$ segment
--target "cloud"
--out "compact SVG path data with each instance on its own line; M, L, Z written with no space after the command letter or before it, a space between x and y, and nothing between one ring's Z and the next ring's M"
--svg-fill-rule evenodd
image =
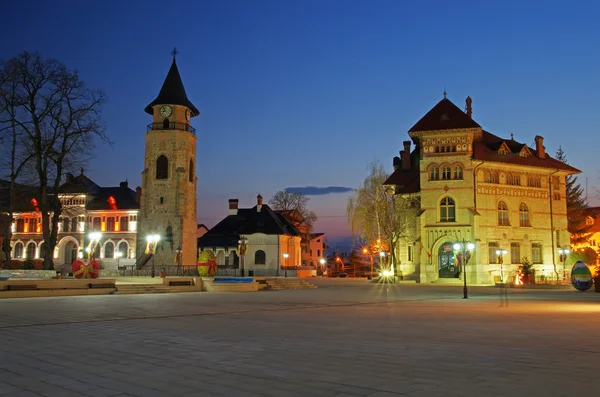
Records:
M299 193L303 194L307 196L312 196L325 195L339 193L345 193L350 192L354 190L353 188L338 186L319 187L311 186L304 187L290 187L283 189L287 192L292 193Z

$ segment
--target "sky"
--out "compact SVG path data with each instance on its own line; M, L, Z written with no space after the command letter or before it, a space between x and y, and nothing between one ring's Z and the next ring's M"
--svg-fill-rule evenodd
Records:
M599 205L600 170L595 139L599 135L600 53L599 3L590 1L389 1L293 0L138 1L40 1L23 0L7 2L3 7L1 59L8 59L25 50L57 59L78 72L89 87L103 89L110 99L104 108L104 117L113 146L98 144L96 157L90 160L85 173L101 186L114 186L127 179L131 188L141 184L146 126L152 119L142 109L157 96L171 64L173 46L178 49L177 63L189 98L202 113L191 121L197 131L198 221L212 227L227 214L229 198L239 198L241 207L254 207L258 193L268 199L278 190L294 187L335 187L339 189L308 189L310 209L320 217L315 229L334 239L351 234L345 213L348 197L365 179L369 162L380 161L391 173L393 157L401 150L409 128L440 100L445 89L449 99L463 109L466 96L473 98L473 118L489 132L534 146L534 135L543 135L547 152L553 155L560 144L572 165L584 171L579 180L588 187L590 203Z

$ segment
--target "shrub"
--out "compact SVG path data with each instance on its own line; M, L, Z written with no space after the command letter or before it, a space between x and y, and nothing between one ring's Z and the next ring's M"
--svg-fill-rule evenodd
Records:
M524 275L528 275L533 273L533 264L529 261L528 257L523 257L521 260L521 266L520 266Z

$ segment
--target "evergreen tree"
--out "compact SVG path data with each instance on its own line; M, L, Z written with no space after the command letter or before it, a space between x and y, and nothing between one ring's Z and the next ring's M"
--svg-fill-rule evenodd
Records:
M571 234L571 244L581 244L587 242L590 235L589 231L591 227L585 223L588 207L582 186L578 183L577 176L569 174L566 178L566 196L567 208L568 230ZM560 146L556 153L556 159L568 165L568 162L565 153Z

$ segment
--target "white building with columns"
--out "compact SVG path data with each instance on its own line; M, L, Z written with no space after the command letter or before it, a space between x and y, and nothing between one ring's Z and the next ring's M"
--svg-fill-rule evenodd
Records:
M295 270L301 266L301 238L300 233L286 218L263 203L263 197L258 194L256 207L248 208L239 208L237 199L229 199L229 215L198 239L199 250L211 250L215 256L220 274L240 275L242 264L244 269L244 276L269 276L284 275L286 267L290 275L295 274ZM245 247L245 253L242 258L239 253L244 249L239 242L244 241Z

